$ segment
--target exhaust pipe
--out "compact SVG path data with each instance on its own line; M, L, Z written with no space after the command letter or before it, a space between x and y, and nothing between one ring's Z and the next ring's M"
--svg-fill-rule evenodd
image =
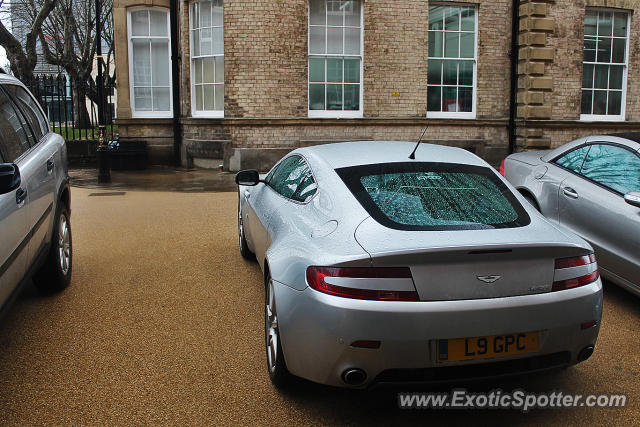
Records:
M366 373L362 370L357 368L351 368L344 371L342 375L342 380L347 384L351 386L356 386L361 385L365 381L367 377Z
M584 348L583 348L578 355L578 362L581 362L586 360L592 355L594 351L594 347L592 346L588 346Z

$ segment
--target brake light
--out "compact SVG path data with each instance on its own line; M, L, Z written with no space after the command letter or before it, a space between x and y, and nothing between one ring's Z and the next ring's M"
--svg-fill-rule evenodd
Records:
M504 159L501 163L499 170L499 173L503 176L505 176L505 163L506 159Z
M575 288L589 284L597 280L599 276L596 259L594 254L590 254L585 256L557 259L555 262L555 267L554 282L552 288L553 291Z
M322 267L312 266L307 268L306 275L309 286L317 291L332 295L346 298L383 301L419 301L409 267L403 267L376 268L370 267Z

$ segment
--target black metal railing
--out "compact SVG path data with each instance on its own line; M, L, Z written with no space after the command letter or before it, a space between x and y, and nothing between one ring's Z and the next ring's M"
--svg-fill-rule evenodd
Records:
M56 75L38 75L30 82L26 82L26 85L39 102L48 117L52 131L60 134L68 141L95 141L99 139L98 100L96 87L94 83L74 82L65 74ZM115 84L107 80L104 85L104 104L105 140L109 141L117 139L117 127L115 123Z

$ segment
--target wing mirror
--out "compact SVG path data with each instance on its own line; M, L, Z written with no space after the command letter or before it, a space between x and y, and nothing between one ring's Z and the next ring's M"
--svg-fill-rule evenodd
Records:
M633 206L638 207L640 208L640 191L633 191L635 192L630 192L625 195L624 198L626 202L627 203Z
M19 187L21 183L21 179L18 167L17 165L10 163L4 163L0 165L0 194L6 194L14 190Z
M235 181L237 185L249 186L253 186L257 185L260 181L259 172L256 170L244 170L236 173Z

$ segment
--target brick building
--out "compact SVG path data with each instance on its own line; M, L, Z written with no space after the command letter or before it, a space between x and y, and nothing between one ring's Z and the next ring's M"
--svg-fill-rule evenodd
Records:
M550 148L583 135L640 129L640 41L639 0L576 0L572 2L492 0L434 2L423 0L196 0L114 0L117 75L120 92L117 113L121 139L147 140L152 160L158 163L178 161L187 166L217 167L224 158L225 169L266 168L287 151L305 145L348 140L417 140L427 124L424 141L466 147L495 165L511 150ZM171 8L176 11L173 35L176 62L172 62ZM517 37L512 38L514 15L517 26ZM517 57L510 56L515 42Z

